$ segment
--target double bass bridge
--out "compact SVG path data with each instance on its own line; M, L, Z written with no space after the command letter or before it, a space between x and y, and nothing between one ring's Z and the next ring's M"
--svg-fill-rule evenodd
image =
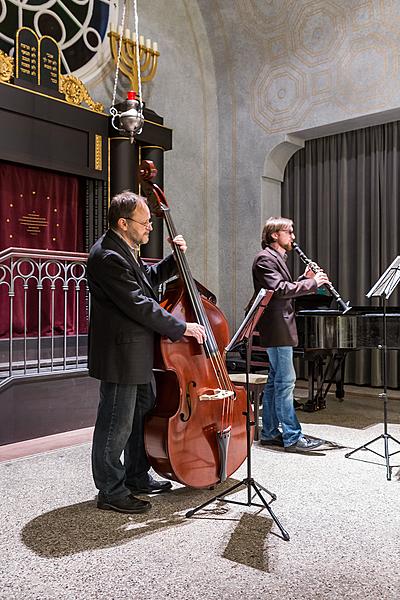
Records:
M212 389L204 390L199 396L199 401L213 401L218 400L233 399L235 393L231 390L225 390L216 388L218 389L210 390Z

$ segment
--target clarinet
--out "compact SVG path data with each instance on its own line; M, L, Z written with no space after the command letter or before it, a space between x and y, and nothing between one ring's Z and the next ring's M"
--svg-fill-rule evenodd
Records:
M319 266L309 258L306 255L301 249L297 243L293 241L292 246L293 248L303 262L315 273L321 270ZM324 285L334 297L342 310L343 310L343 314L347 312L351 309L350 303L343 300L338 292L331 283L326 283Z

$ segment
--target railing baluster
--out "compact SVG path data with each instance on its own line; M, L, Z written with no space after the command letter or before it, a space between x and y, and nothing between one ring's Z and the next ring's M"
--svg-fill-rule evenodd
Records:
M25 281L23 286L24 294L24 317L23 321L24 339L24 372L26 375L27 369L27 301L28 283L29 282Z
M55 328L55 285L53 281L51 284L50 290L51 296L51 343L51 371L55 370L54 369L54 342L55 334L54 336Z
M9 327L9 377L12 377L13 371L13 298L12 293L11 291L9 295L10 301L10 305L9 310L10 308Z
M76 346L75 350L76 356L76 368L78 368L78 362L79 342L79 314L80 304L79 306L80 292L79 294L80 289L79 284L75 283L75 301L76 315L75 328Z
M38 295L38 339L37 350L38 354L37 359L37 372L40 373L41 369L41 349L42 327L42 320L41 316L42 312L42 291L43 287L42 272L42 264L40 258L38 264L38 281L37 285Z
M14 273L14 262L11 256L10 267L10 312L9 335L9 359L10 363L9 368L9 375L11 379L13 375L13 321L14 305L13 301L15 292Z
M63 365L64 370L66 370L67 366L67 325L68 327L67 320L67 300L68 288L68 284L64 282L63 288L64 294L64 324L63 329L64 333L63 338L63 356L64 360Z

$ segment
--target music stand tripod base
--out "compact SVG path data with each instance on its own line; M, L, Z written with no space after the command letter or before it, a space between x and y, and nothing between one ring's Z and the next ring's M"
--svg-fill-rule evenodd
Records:
M387 330L386 307L386 302L400 281L400 256L397 256L366 295L368 298L375 297L379 297L382 303L383 312L382 316L383 326L383 338L382 343L378 347L382 352L383 393L379 393L379 397L383 402L383 413L384 433L365 444L346 454L345 457L349 458L354 454L360 450L367 450L385 459L387 480L391 481L392 468L390 465L390 457L400 452L400 450L390 453L389 450L389 440L391 440L400 446L400 441L396 439L388 433L387 420L387 349ZM384 456L368 446L381 439L384 441Z
M186 517L191 517L197 512L215 501L230 503L243 506L255 506L261 508L266 508L274 522L275 522L281 533L284 540L289 542L289 535L280 522L263 496L262 491L267 493L271 497L272 501L276 499L276 495L272 493L253 479L251 473L251 428L256 424L250 419L251 411L250 387L249 383L250 361L250 342L254 328L269 301L272 296L273 292L262 289L258 294L246 316L230 343L226 348L226 351L236 350L240 346L246 349L246 412L242 414L246 417L247 477L195 508L186 512ZM247 490L247 502L242 502L224 497L244 486ZM262 504L253 502L253 498L257 495Z
M271 492L261 485L255 482L253 478L245 478L220 494L212 498L204 503L193 509L188 511L185 516L189 518L199 511L215 501L217 501L244 506L254 506L267 509L271 517L278 527L285 541L289 541L290 537L271 508L269 504L262 495L261 490L269 494L273 502L277 498L275 494ZM246 487L248 492L248 502L242 502L230 499L224 497L243 486ZM263 504L253 502L254 495L258 495L259 498ZM255 493L252 498L250 489L253 489Z
M387 481L391 481L392 467L390 464L390 457L400 453L400 450L389 452L389 440L391 440L400 446L400 441L393 437L391 434L387 433L387 419L385 415L384 422L384 433L380 435L368 442L346 454L345 453L345 458L349 458L358 451L363 450L371 452L381 458L385 459ZM373 444L382 438L384 442L384 454L382 454L369 447L369 446ZM386 414L387 400L387 395L383 393L379 394L379 398L383 399L384 403L384 410Z

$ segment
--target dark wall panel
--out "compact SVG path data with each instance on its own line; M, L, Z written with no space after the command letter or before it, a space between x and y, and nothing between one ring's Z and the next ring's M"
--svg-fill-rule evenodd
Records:
M33 379L28 382L10 384L0 395L0 446L21 441L92 426L94 425L97 411L99 382L87 376L62 378L37 381Z
M0 114L0 128L2 135L7 139L7 143L2 150L2 159L27 164L34 166L40 166L47 163L48 168L54 170L62 170L68 173L71 167L74 173L83 172L82 165L87 165L88 159L88 133L54 123L47 122L39 119L3 110ZM25 141L22 149L20 141L22 137Z
M0 159L86 177L108 181L108 123L109 119L107 115L88 110L48 96L9 84L0 83ZM96 138L99 142L96 153Z

